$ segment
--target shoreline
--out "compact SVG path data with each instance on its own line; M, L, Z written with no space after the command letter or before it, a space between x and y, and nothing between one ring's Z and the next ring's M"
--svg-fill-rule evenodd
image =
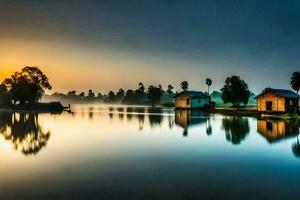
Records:
M58 114L64 112L62 111L66 111L71 112L70 104L68 107L64 106L59 102L50 102L48 103L40 103L32 104L18 105L13 108L8 108L10 107L4 108L0 108L0 111L5 112L20 112L37 113L49 113Z
M210 111L210 112L218 114L228 115L233 116L248 117L252 117L264 119L274 119L293 120L300 120L300 114L294 113L261 113L252 107L248 108L215 108Z

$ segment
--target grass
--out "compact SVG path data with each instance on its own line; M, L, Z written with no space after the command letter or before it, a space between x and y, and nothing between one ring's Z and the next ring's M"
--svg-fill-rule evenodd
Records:
M286 113L282 114L278 113L280 114L264 114L260 117L272 119L277 119L292 120L300 120L300 115L296 113Z

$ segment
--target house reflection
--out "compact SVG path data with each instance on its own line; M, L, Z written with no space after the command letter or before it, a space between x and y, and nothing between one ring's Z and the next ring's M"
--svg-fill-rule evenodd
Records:
M25 155L33 155L38 153L47 143L50 137L50 131L46 131L41 127L39 123L38 114L34 113L20 113L0 112L0 130L6 140L12 143L15 150L21 151Z
M193 126L202 124L206 123L209 124L211 124L206 122L208 121L208 117L206 113L202 111L192 110L175 110L175 124L183 128L184 129L183 134L184 137L188 136L188 129ZM208 129L211 133L211 127L207 127L207 131Z
M292 137L296 137L299 133L299 126L300 125L295 122L282 120L266 120L261 119L257 120L257 132L261 134L269 143L274 143L284 139L287 139Z

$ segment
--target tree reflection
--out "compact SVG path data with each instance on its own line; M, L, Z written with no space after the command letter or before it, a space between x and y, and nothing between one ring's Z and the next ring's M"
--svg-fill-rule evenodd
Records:
M0 112L0 130L6 140L11 142L13 146L16 150L21 151L25 155L34 155L38 153L47 143L50 137L50 131L44 131L42 127L39 125L38 118L38 114L30 113L18 113Z
M159 109L155 108L151 107L153 108L149 108L148 113L149 111L149 122L151 127L157 126L161 126L161 125L163 121L163 119L162 110L158 108Z
M138 121L139 127L140 132L142 130L143 130L145 118L145 114L146 110L145 107L136 107L134 110L135 114L136 112L136 117Z
M226 140L229 141L233 144L239 144L245 139L248 134L250 130L249 123L248 119L243 117L226 117L222 119L222 126L225 131L226 136Z
M295 142L292 146L292 151L295 157L300 158L300 147L299 136L298 134L296 144Z

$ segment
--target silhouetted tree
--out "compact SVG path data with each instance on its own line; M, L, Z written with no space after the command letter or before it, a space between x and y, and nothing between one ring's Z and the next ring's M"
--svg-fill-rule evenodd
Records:
M133 91L134 90L127 90L125 96L123 100L123 103L128 104L134 103L135 101L135 95Z
M169 83L168 88L167 90L168 94L173 94L173 91L171 91L175 88L170 84Z
M103 98L103 97L102 93L99 92L97 96L97 100L102 100Z
M300 72L294 72L292 75L290 84L293 89L298 93L296 94L299 94L300 86Z
M71 91L69 91L66 96L68 99L72 100L76 100L77 99L77 95L75 90Z
M45 91L47 89L51 90L52 88L47 77L38 67L34 67L26 66L19 72L15 72L11 77L4 80L3 83L6 87L7 88L14 105L18 102L21 104L30 103L34 103L38 101L41 97Z
M142 92L146 91L145 90L145 88L142 82L139 82L139 85L138 90Z
M79 95L79 96L81 100L85 99L85 93L83 92L82 91Z
M206 84L208 87L208 96L209 94L209 89L212 84L212 80L210 78L206 78Z
M109 102L113 102L115 99L115 93L112 91L111 90L108 94L108 100Z
M0 107L6 107L10 106L11 102L10 97L9 99L9 94L7 88L4 84L0 84Z
M183 91L187 91L189 87L189 85L187 81L183 81L182 83L181 81L181 87Z
M143 84L144 83L139 82L138 89L135 91L136 101L137 102L143 98L146 94L145 93L145 88Z
M121 87L118 92L116 94L116 100L118 101L122 101L123 100L125 95L125 92Z
M149 85L148 92L148 98L152 105L152 106L156 106L154 105L160 102L160 100L162 93L163 92L161 87L156 87L151 85L150 87Z
M234 106L238 106L241 102L242 103L245 105L247 104L250 96L250 92L248 88L248 86L245 81L240 79L240 77L236 76L231 76L233 77L228 77L225 82L225 84L221 91L222 92L221 97L225 104L226 103L231 102Z
M95 96L94 92L90 89L89 88L88 94L88 98L92 100L93 98L94 100Z

